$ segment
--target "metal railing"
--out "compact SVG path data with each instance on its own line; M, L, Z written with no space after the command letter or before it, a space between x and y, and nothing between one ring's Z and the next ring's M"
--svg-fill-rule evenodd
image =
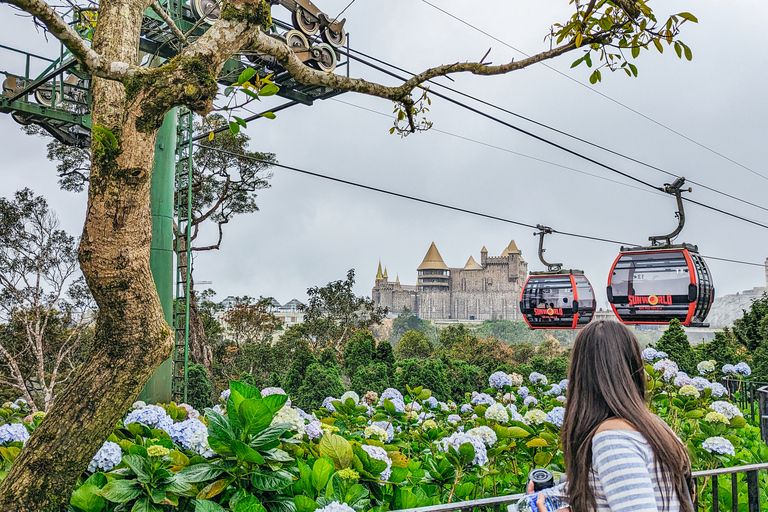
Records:
M703 471L693 472L693 477L696 489L696 497L694 504L697 511L714 512L720 512L720 492L719 477L731 474L730 511L737 512L740 504L747 504L747 512L765 512L768 508L768 503L764 503L761 510L760 491L760 471L768 471L768 463L764 463ZM483 511L506 512L507 507L512 504L517 503L524 494L516 494L459 502L407 509L398 512L450 512L455 511L466 512ZM739 487L741 482L746 482L746 495L740 492ZM712 497L711 501L703 498L709 493ZM739 474L744 474L740 483Z
M743 381L739 379L727 378L727 377L722 380L724 385L728 390L730 400L736 403L742 409L750 408L751 421L754 423L759 420L757 418L759 413L757 404L758 394L758 389L764 386L768 386L768 382Z

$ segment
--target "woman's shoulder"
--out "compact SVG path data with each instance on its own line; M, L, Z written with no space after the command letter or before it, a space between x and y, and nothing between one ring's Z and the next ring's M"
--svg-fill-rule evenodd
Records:
M612 431L616 430L627 431L632 431L637 432L637 429L628 421L624 419L618 418L612 418L607 420L606 420L599 425L596 431L596 434L606 431Z

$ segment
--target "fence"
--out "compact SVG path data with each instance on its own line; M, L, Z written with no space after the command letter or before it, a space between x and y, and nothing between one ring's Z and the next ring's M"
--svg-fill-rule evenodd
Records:
M749 408L749 413L752 423L757 423L761 431L761 437L764 442L768 443L768 383L764 382L744 382L738 379L728 378L724 378L723 382L729 393L729 398L737 403L740 408L745 409Z
M694 472L693 476L696 488L695 506L697 511L710 512L720 512L720 478L729 475L731 484L730 499L724 499L726 505L730 504L731 512L738 512L740 504L747 505L746 512L764 512L768 510L768 503L764 503L762 509L760 494L760 471L768 471L768 463ZM508 506L519 501L523 494L516 494L475 500L407 509L398 512L451 512L456 511L465 512L484 511L505 512ZM711 495L711 500L705 499L707 495ZM744 475L740 482L739 474ZM764 492L768 485L763 485ZM747 494L743 493L745 486Z

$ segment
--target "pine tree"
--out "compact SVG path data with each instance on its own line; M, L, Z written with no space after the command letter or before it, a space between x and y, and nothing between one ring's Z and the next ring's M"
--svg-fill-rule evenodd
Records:
M214 406L211 399L212 391L212 385L204 365L192 363L188 369L187 403L199 411Z
M427 358L432 355L434 348L433 344L423 332L410 330L412 331L406 331L394 350L394 354L398 360L414 358Z
M347 375L351 377L354 376L358 368L371 364L375 345L375 339L369 330L356 332L346 345L344 349L344 365Z
M294 358L291 364L282 386L288 395L292 398L298 396L299 390L303 383L306 372L309 366L318 362L311 350L306 342L301 342L294 352Z
M386 365L390 370L394 367L395 359L393 348L391 343L386 340L382 340L377 344L374 354L374 362L382 363Z
M375 362L367 366L363 366L359 367L352 379L350 388L358 393L362 396L366 391L373 391L380 394L387 388L391 386L391 376L390 369L386 364L379 362ZM384 343L389 344L386 340Z
M692 375L696 372L696 365L695 356L693 352L689 341L680 323L676 318L670 321L668 328L661 337L656 345L657 350L667 352L668 358L677 363L678 367L682 370Z
M343 394L345 390L337 371L333 368L329 368L319 363L315 363L306 368L306 376L303 383L296 394L292 398L294 405L307 411L319 408L326 397L334 397L338 399Z

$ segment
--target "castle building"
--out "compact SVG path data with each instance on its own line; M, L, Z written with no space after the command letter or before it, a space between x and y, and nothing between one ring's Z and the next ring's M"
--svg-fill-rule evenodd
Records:
M401 285L398 275L394 283L389 281L386 268L382 271L380 262L371 296L378 306L387 307L391 313L400 314L407 308L421 318L431 320L489 320L493 319L518 320L522 318L519 308L521 292L527 276L527 265L513 239L499 257L489 257L485 246L481 251L479 264L471 255L463 267L451 268L447 266L434 243L430 246L422 262L417 269L417 285Z

